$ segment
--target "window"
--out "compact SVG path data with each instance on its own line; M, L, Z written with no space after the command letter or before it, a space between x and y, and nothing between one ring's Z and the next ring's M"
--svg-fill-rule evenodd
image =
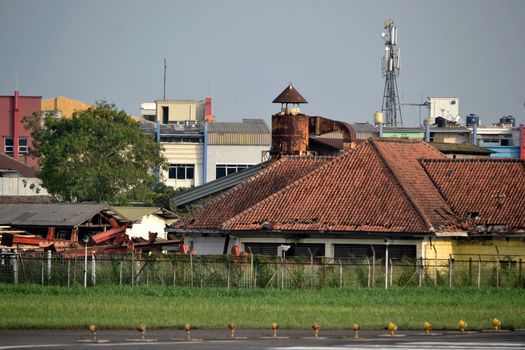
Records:
M200 137L179 137L165 136L161 136L160 141L160 142L175 143L202 143L202 138Z
M190 180L194 179L195 165L193 164L170 164L168 177L171 179L184 180L184 179L189 180Z
M233 174L244 169L248 168L250 165L229 164L217 164L216 167L216 179L229 175Z
M7 155L13 156L14 154L14 141L12 137L10 137L4 139L4 153Z
M162 106L162 112L163 124L168 124L169 118L169 107L165 106Z
M19 138L19 147L18 147L20 155L21 154L28 154L28 150L27 139L25 138Z

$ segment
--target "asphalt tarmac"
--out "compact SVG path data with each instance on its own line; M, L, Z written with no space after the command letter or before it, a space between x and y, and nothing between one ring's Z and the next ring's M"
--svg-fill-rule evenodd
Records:
M478 349L484 350L499 349L525 349L525 330L507 331L468 331L464 333L457 331L434 331L429 335L425 335L423 331L411 330L399 330L395 336L390 336L387 331L363 330L359 332L359 339L353 339L353 331L329 330L322 330L316 339L311 332L300 330L279 330L276 338L272 338L271 330L262 329L238 330L236 339L232 339L228 330L192 330L190 341L185 340L185 333L181 330L153 330L146 333L144 342L140 341L138 332L134 331L97 330L98 343L92 343L90 331L68 330L0 330L0 350L37 348L42 349L99 349L103 350L110 349L142 350L187 349L203 350L216 349L264 349L287 350L315 350L326 349L337 350L370 349Z

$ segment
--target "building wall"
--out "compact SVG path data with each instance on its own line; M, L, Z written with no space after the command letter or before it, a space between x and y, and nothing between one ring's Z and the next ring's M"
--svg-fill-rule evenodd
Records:
M423 139L424 137L424 132L423 130L419 131L400 131L384 130L383 135L383 137L388 138L402 138L419 139Z
M185 243L192 247L196 254L201 255L222 255L226 238L218 236L204 236L197 234L193 234L191 235L187 235L185 239ZM230 240L228 247L228 255L231 251L231 247L235 244L235 240Z
M76 100L68 98L61 96L56 97L48 99L42 101L41 107L42 111L59 111L62 117L71 118L73 112L85 110L92 106L92 105Z
M325 256L329 258L334 258L334 244L342 244L385 245L384 239L366 239L344 238L306 238L298 240L275 237L241 237L240 242L241 250L244 251L244 243L274 243L285 244L290 242L294 243L317 244L325 244ZM416 245L416 256L421 257L423 253L423 240L413 239L411 240L389 240L389 245Z
M163 123L163 111L162 107L168 107L169 117L168 122L179 122L190 121L203 122L205 118L205 101L179 100L158 100L156 103L156 112L157 122Z
M167 235L165 231L166 221L160 217L156 215L151 214L143 217L140 221L134 222L131 228L126 229L126 233L131 237L140 237L145 239L149 239L149 231L158 233L158 237L161 238L166 239Z
M491 158L520 158L520 147L518 146L485 146L486 148L495 152L490 155Z
M459 103L459 99L456 97L429 97L428 101L430 102L429 111L429 118L433 121L436 117L440 116L449 120L454 121L460 123Z
M270 145L208 145L207 177L207 181L212 181L216 179L216 164L222 164L254 165L261 163L262 152L270 150Z
M162 178L166 185L176 188L186 188L201 185L202 183L203 159L203 143L161 143L164 149L163 154L167 159L168 164L195 164L195 170L194 179L192 180L168 179L168 171L163 171Z
M14 196L12 195L22 196L49 195L46 189L41 186L41 180L36 178L16 177L0 177L0 196ZM36 186L32 189L30 188L32 185Z
M435 142L450 143L456 143L461 144L466 143L470 143L470 138L469 136L464 134L446 133L433 132L433 137L431 137L431 141Z
M41 96L19 96L18 115L18 119L15 124L14 96L0 96L0 152L5 154L5 139L7 138L14 137L15 129L17 129L19 139L20 138L26 138L28 147L32 147L32 139L30 134L30 130L25 130L23 122L23 117L30 116L34 113L40 112L41 108ZM19 160L32 166L37 166L37 159L26 155L20 154L18 158Z
M478 254L496 255L499 249L500 258L510 257L514 256L525 255L525 241L518 239L511 239L507 241L503 238L496 238L492 239L481 239L477 240L473 239L469 240L460 240L455 243L454 254L458 254L467 255L460 258L468 258L469 256L478 258ZM461 256L457 256L458 260Z

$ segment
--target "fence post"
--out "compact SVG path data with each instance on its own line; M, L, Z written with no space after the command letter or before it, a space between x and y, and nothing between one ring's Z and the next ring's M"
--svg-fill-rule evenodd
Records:
M375 288L375 279L376 261L375 248L374 250L373 245L371 245L372 247L373 252L372 259L372 275L371 280L372 284L372 288Z
M205 267L204 262L204 257L202 254L200 257L201 267L201 271L200 286L201 290L203 288L204 280Z
M14 252L14 253L11 258L13 259L13 264L12 262L13 268L13 280L14 284L18 284L18 253L16 249Z
M227 289L230 289L231 283L231 265L229 256L228 255L227 264Z
M481 258L482 257L478 256L478 271L477 286L479 290L481 283Z
M468 274L468 286L470 287L472 284L472 259L473 258L469 257Z
M194 276L193 269L193 260L192 255L193 257L193 251L190 251L190 255L189 253L190 259L190 279L191 279L190 283L190 287L193 288L194 281L193 280Z
M257 266L259 265L255 264L254 265L254 288L257 288Z
M314 281L314 256L309 247L308 250L310 254L310 288L313 289Z
M424 270L423 263L423 259L421 256L419 259L419 270L418 272L419 276L418 287L422 287L423 275Z
M519 259L518 272L519 284L518 284L521 289L523 287L522 274L522 260L520 257Z
M391 258L389 262L390 264L390 280L389 282L391 288L393 285L393 262Z
M68 257L67 264L67 285L69 289L70 286L70 275L71 265L71 261Z
M173 254L173 285L174 287L177 283L177 254Z
M284 290L284 283L285 265L285 261L283 257L281 257L282 264L281 265L281 289Z
M39 254L41 258L41 284L44 285L44 281L45 281L44 277L45 273L45 260L43 256Z
M449 288L452 288L452 280L453 268L452 263L453 265L452 259L453 258L449 257L448 271L449 283Z
M123 278L123 262L124 258L123 255L120 255L119 270L119 286L122 286Z
M367 287L370 288L371 286L371 268L370 259L367 257L366 256L368 267L368 274Z
M384 276L385 282L385 289L388 289L388 264L389 260L388 253L389 253L388 248L388 239L386 243L385 258L385 278Z
M96 284L96 261L95 254L96 253L92 252L91 259L92 259L91 263L92 267L91 278L92 276L92 283L94 287Z
M135 280L134 263L134 253L132 250L131 255L131 284L132 286L135 284Z
M52 253L53 252L49 251L47 253L47 277L48 283L49 285L51 281L52 263Z
M434 262L434 284L435 288L437 286L438 274L438 265L437 250L434 243L433 248L435 253Z
M340 259L338 259L339 263L339 285L341 289L343 285L343 268L342 263Z

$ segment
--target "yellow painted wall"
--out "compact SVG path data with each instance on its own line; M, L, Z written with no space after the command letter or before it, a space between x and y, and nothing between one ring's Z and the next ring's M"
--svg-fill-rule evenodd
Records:
M462 259L474 256L477 258L478 254L484 254L497 255L496 245L499 251L500 258L517 256L521 255L525 259L525 242L520 239L511 239L507 242L504 238L499 239L481 240L469 240L471 241L463 240L457 241L455 247L455 253L457 257ZM466 254L470 256L463 256L458 254Z
M437 259L449 259L450 255L454 252L454 246L455 242L450 239L432 239L432 241L426 240L423 244L424 258L429 259L434 259L437 252Z
M511 239L507 242L504 238L486 239L465 239L441 238L432 240L432 244L436 247L438 260L444 259L448 259L451 253L455 259L463 260L471 257L478 259L478 255L482 255L482 260L484 259L483 255L492 255L494 258L497 254L496 245L499 251L500 258L522 256L525 260L525 241L521 239ZM435 259L435 252L427 239L423 244L424 256L427 259ZM493 258L488 256L484 258L489 260Z
M42 111L60 111L61 115L66 118L71 118L74 111L81 111L94 106L84 102L61 96L53 98L47 99L42 101Z

